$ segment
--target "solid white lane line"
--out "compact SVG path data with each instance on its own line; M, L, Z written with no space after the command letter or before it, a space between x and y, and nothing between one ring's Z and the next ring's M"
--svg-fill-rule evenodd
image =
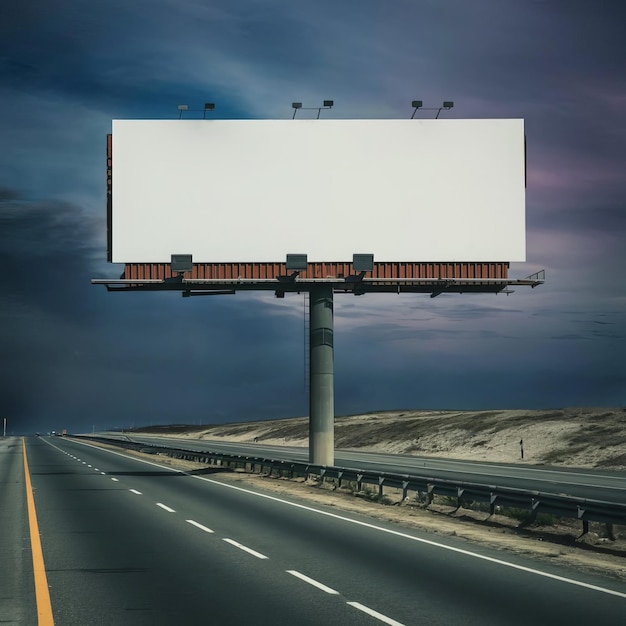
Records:
M139 491L134 489L129 489L129 491L137 495L142 495L142 492Z
M186 520L186 522L208 533L213 533L215 532L211 529L193 520Z
M239 543L231 539L227 538L223 538L223 542L224 541L260 559L267 559L270 558L266 556Z
M111 479L112 481L119 482L119 479L112 477Z
M162 503L158 502L155 504L168 512L174 513L176 511Z
M286 570L286 572L323 591L329 594L339 595L339 592L309 577L295 570Z
M357 602L347 602L347 604L377 619L382 622L387 624L391 626L404 626L403 624L367 607Z

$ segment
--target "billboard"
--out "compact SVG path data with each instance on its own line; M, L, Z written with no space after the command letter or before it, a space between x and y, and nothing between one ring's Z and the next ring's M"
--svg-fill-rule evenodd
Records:
M124 263L169 263L172 254L192 254L195 263L263 263L284 261L287 253L307 254L310 262L349 261L354 253L372 253L376 261L447 262L512 262L525 260L525 159L523 119L488 120L113 120L110 261Z

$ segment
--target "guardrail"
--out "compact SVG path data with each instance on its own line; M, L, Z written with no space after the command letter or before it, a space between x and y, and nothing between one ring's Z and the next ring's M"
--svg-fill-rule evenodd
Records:
M358 491L362 490L364 484L377 486L379 497L383 497L385 487L400 489L405 500L411 490L425 499L427 505L432 504L435 495L447 496L456 500L457 508L472 502L488 502L490 514L495 514L497 506L517 508L529 511L531 521L540 513L581 520L584 534L589 533L589 521L626 525L626 504L614 503L565 495L559 495L529 490L415 475L368 471L351 468L323 466L303 462L279 460L218 452L193 450L134 442L130 439L73 435L74 438L95 441L141 452L166 454L170 457L229 468L241 468L250 472L266 472L270 475L277 471L281 476L286 475L290 478L316 476L322 481L329 479L336 480L339 487L346 483L355 483Z

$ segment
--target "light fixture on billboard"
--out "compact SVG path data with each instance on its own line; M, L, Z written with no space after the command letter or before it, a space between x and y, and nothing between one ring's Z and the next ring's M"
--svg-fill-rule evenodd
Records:
M182 279L184 273L192 271L193 267L193 262L191 254L171 254L171 271L178 274L178 278Z
M307 269L308 261L307 254L286 254L286 269L288 270L303 271Z
M448 110L454 107L454 102L452 101L444 101L442 105L443 106L439 108L436 118L437 120L442 109L444 109Z
M411 119L413 119L418 109L423 107L423 101L419 100L412 100L412 105L414 108L413 115L412 113Z
M180 104L182 105L178 105L179 115L179 119L183 118L182 117L183 111L187 111L189 110L189 106L185 104Z
M206 119L206 115L207 111L213 111L215 108L215 104L213 103L205 103L203 113L203 119Z
M454 107L454 101L444 101L440 107L423 107L423 100L413 100L411 104L414 110L411 119L414 119L416 112L420 109L427 111L437 111L435 118L437 120L441 112L444 109L448 110Z
M308 259L307 254L286 254L286 270L293 272L287 276L279 276L278 279L282 282L292 282L298 277L301 271L306 271L308 266ZM279 292L275 293L277 297L284 297Z
M320 114L322 109L329 109L333 107L334 105L334 101L332 100L324 100L323 103L322 107L319 107L318 110L317 119L321 118L320 117Z
M292 107L294 111L292 119L295 119L296 114L298 109L311 110L317 110L317 119L320 119L320 114L322 109L331 109L334 105L334 100L323 100L322 106L318 107L303 107L302 102L292 102Z
M360 272L372 272L374 265L374 254L358 254L354 253L353 256L353 266L355 271Z

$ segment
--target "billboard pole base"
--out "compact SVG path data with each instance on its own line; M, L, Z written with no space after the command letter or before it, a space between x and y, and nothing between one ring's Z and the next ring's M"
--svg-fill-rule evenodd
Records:
M333 322L333 286L320 284L311 288L309 300L310 313L309 350L310 368L309 419L309 463L330 466L334 465L334 345Z

